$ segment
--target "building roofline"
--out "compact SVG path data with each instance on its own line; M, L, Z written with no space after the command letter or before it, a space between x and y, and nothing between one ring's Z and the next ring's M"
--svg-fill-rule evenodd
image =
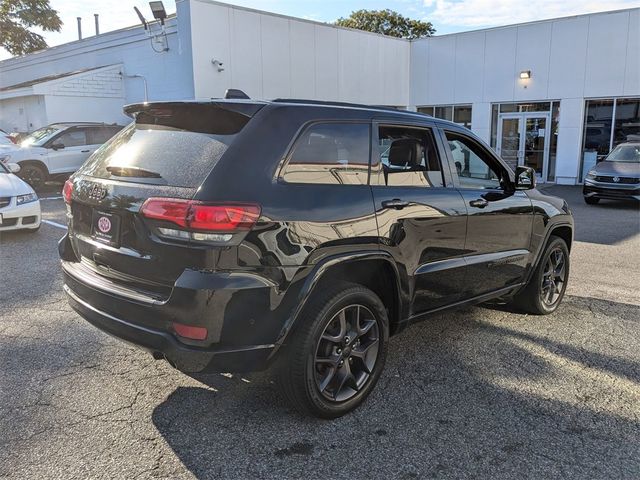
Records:
M555 17L546 19L534 20L526 22L509 24L505 25L467 30L439 35L436 34L429 37L424 37L412 40L411 42L427 41L434 38L441 38L472 33L479 33L496 30L539 24L563 20L567 20L606 14L612 14L640 10L640 7L631 7L622 9L600 11L560 17Z
M189 1L215 5L264 15L266 15L301 22L353 32L366 34L384 38L406 42L410 42L410 40L405 38L401 38L363 30L336 25L330 23L304 18L298 17L262 10L252 8L219 1L217 0L191 0ZM176 0L176 3L182 2L186 0Z

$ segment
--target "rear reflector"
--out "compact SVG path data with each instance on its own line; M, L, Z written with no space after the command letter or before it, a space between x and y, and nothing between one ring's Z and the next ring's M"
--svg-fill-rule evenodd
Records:
M172 323L173 328L177 335L184 338L195 340L206 340L208 332L206 328L204 327L191 326L173 322Z
M148 198L141 208L141 213L146 218L170 222L187 229L210 232L223 233L231 233L250 230L259 218L260 212L260 207L256 205L244 205L226 204L212 205L197 201L167 198Z
M65 184L64 184L62 192L65 203L70 204L72 200L73 184L71 180L66 180Z

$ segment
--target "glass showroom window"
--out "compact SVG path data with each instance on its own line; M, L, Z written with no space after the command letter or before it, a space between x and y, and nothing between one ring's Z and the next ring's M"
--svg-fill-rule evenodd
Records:
M582 162L580 174L580 181L582 181L585 175L597 162L602 160L613 148L619 144L640 136L640 98L631 99L626 97L625 99L607 99L587 100L585 106L585 115L583 131L583 147Z
M440 106L428 106L418 107L417 111L421 113L425 113L438 118L450 121L463 126L471 130L471 121L472 105L442 105Z

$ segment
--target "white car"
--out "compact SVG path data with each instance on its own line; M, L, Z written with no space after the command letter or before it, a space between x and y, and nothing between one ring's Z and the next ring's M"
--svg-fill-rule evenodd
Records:
M39 229L41 221L41 211L40 202L37 195L31 186L15 175L14 172L18 172L21 168L16 164L9 164L7 165L0 163L0 232L11 230L26 230L33 233Z
M123 128L122 126L97 123L60 123L47 126L35 131L23 140L17 149L7 145L0 149L0 162L5 164L12 163L19 164L21 168L19 176L35 188L40 187L51 175L70 174L77 170L95 150Z

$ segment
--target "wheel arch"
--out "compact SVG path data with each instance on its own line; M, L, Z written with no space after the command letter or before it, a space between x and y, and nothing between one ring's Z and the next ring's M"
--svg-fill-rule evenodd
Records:
M385 252L374 251L370 252L362 252L328 257L316 265L306 279L298 297L297 305L281 331L277 344L282 345L293 330L304 309L314 292L338 278L342 281L356 283L370 289L379 296L388 311L390 327L390 334L396 333L402 329L403 324L402 320L405 307L403 301L399 271L391 256Z
M47 165L43 162L40 160L32 159L28 159L26 160L22 160L17 162L21 167L25 165L35 165L43 169L46 175L49 175L49 171Z

